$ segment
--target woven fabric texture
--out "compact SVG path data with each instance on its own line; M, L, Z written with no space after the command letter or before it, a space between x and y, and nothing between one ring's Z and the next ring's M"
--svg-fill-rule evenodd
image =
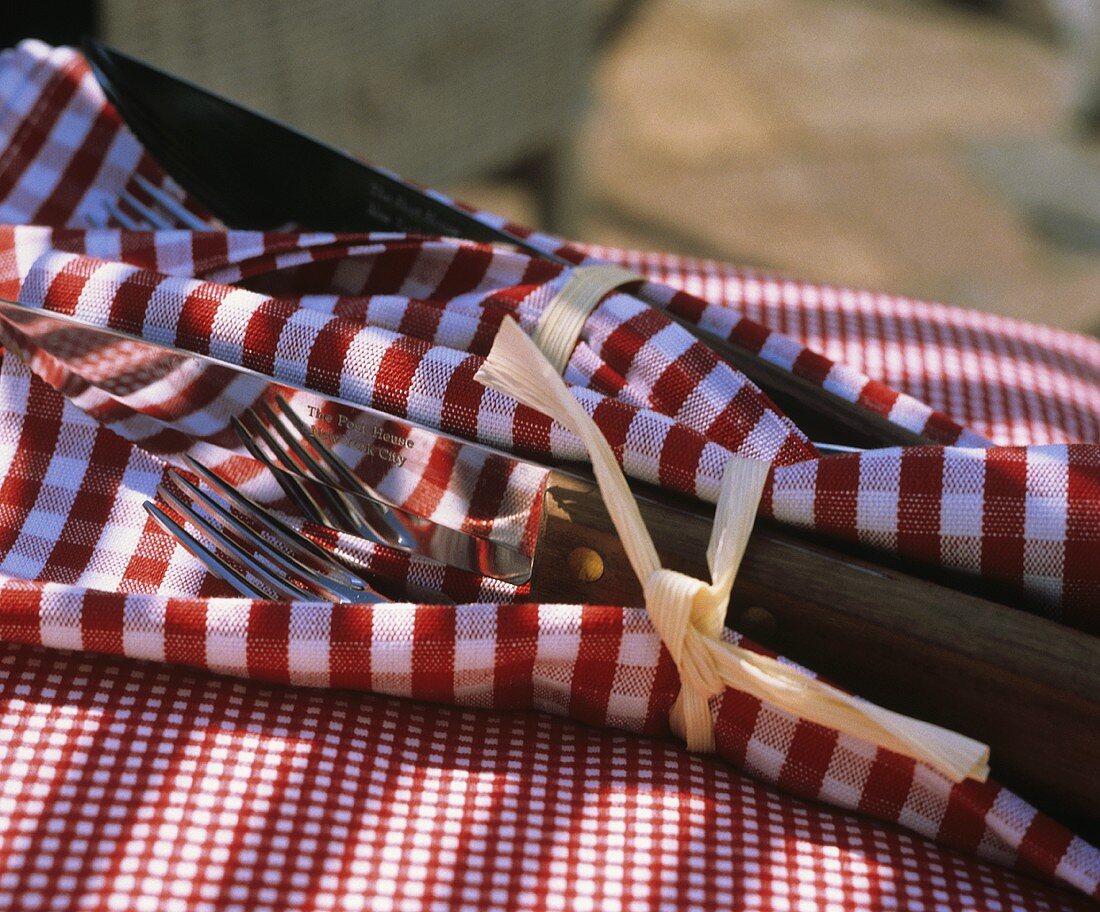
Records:
M36 800L9 807L12 838L0 852L0 887L56 904L204 907L494 907L707 908L730 897L743 908L833 904L837 907L1071 908L1079 899L957 854L963 852L1098 896L1100 853L995 783L952 785L922 766L726 692L714 705L721 761L690 758L663 739L678 681L640 608L527 604L524 592L448 570L445 578L381 548L367 557L396 578L444 589L463 604L364 607L249 602L230 595L140 510L166 471L149 440L108 402L98 423L11 356L0 363L0 623L9 675L0 687L13 735L2 773ZM750 383L633 294L610 293L593 314L564 375L634 477L711 500L730 452L770 460L777 466L763 509L784 520L1020 585L1047 611L1085 627L1094 622L1098 582L1087 553L1097 537L1099 353L1097 343L1018 324L1004 329L1036 376L1060 378L1045 398L1015 399L1001 376L970 377L967 396L943 384L939 412L910 395L933 388L948 347L906 331L915 304L753 278L710 264L576 248L534 236L577 262L599 253L652 277L636 294L654 298L867 407L951 445L826 458ZM208 354L521 453L580 459L580 444L565 430L471 379L505 314L530 330L567 271L511 251L447 239L236 232L141 232L87 228L136 171L177 192L121 125L74 52L29 44L0 59L0 295ZM833 350L862 347L861 322L829 316L847 306L891 313L866 345L883 356L876 380L803 347L829 326ZM412 492L418 509L474 528L496 519L447 474ZM802 340L763 327L740 311L754 282L772 305ZM931 373L897 383L891 337L921 348ZM40 650L44 646L191 665L197 673ZM192 843L218 847L215 873L195 878ZM135 771L144 753L174 757L154 781ZM519 478L509 488L516 536L528 489ZM780 791L861 813L860 820L777 795ZM520 793L544 815L496 812ZM479 713L392 700L393 696L479 707ZM277 689L207 675L209 670L278 683ZM90 711L106 733L102 749L83 726ZM301 689L307 685L390 695L326 695ZM967 316L983 332L996 336L997 320ZM84 826L65 810L99 807ZM426 808L423 826L410 825L410 807ZM958 312L929 306L947 327ZM670 286L696 287L711 303ZM824 302L815 323L808 301Z

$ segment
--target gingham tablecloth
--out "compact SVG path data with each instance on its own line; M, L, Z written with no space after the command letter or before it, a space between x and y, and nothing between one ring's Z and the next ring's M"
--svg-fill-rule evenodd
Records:
M640 608L525 604L525 592L376 549L363 557L396 579L443 587L464 605L360 607L250 602L234 597L144 517L141 506L166 471L151 440L118 402L92 402L98 424L10 356L0 362L0 690L5 716L0 754L0 905L63 908L984 908L1073 908L1100 894L1100 853L995 783L952 785L924 766L783 714L731 690L714 703L720 758L691 757L666 738L676 672ZM1038 608L1084 627L1096 626L1100 413L1100 344L1079 336L934 305L754 276L713 263L570 246L534 234L532 239L579 262L594 256L619 261L651 277L639 292L944 445L826 459L746 380L630 294L611 293L591 316L565 375L632 475L711 500L730 452L772 460L777 467L762 509L784 520L1012 583L1029 592ZM139 173L177 192L107 106L78 54L29 42L0 60L0 294L207 353L518 451L579 459L579 442L549 420L483 388L471 378L506 313L530 328L566 273L513 251L446 239L251 232L132 232L100 227L104 205ZM405 502L476 529L497 522L500 503L523 503L523 478L502 478L461 500L451 479L462 468L429 463Z

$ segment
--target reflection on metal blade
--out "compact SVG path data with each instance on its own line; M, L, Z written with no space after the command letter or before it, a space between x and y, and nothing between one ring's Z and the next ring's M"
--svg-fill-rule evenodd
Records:
M98 422L176 467L189 471L188 455L268 509L486 576L518 584L530 578L534 541L530 541L532 512L541 510L547 468L331 397L325 396L211 358L149 342L118 331L94 326L77 319L0 300L0 340L39 376Z

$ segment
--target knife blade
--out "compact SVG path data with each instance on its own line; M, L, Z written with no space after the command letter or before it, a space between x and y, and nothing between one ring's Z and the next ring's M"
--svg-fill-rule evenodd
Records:
M187 454L204 464L235 468L250 496L281 510L293 511L269 465L256 459L242 439L233 419L250 421L285 402L305 429L300 441L314 449L322 443L341 459L351 474L336 490L366 508L393 509L427 534L403 546L433 560L518 583L528 581L534 602L643 605L644 599L594 484L581 467L528 460L233 365L65 315L0 300L0 343L93 419L185 471ZM1061 625L881 564L871 563L759 522L734 586L729 623L877 702L978 738L993 747L997 774L1057 810L1100 814L1100 787L1094 773L1100 762L1100 641ZM640 508L665 566L704 578L712 508L634 483ZM493 519L464 522L436 508L439 503L475 504L489 495ZM325 497L325 488L299 464L284 469Z
M568 260L536 248L519 235L462 210L446 199L260 114L89 38L82 48L99 83L137 138L179 184L231 227L267 230L290 224L323 231L391 231L436 234L517 246L527 253L569 266ZM648 305L657 308L750 379L812 439L859 447L914 445L937 442L923 434L902 427L764 359L756 353L709 332L671 312L643 289L636 295Z
M568 261L535 248L518 235L486 223L382 169L111 48L93 39L85 40L84 53L103 90L149 151L183 187L232 227L263 230L290 223L317 230L344 232L371 231L418 232L515 245L527 252L569 266ZM173 141L176 136L189 136L189 150Z

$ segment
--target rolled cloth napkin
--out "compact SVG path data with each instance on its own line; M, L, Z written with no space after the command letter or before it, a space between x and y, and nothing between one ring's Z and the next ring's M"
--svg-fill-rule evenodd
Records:
M564 905L766 906L777 896L872 908L891 895L918 907L1071 904L1075 901L868 821L801 806L738 777L728 765L687 756L668 745L521 716L434 710L369 695L334 699L94 658L70 667L31 648L9 647L12 725L37 712L65 750L49 765L64 802L95 793L134 826L103 830L95 847L51 844L60 871L82 852L89 866L117 871L90 884L50 881L47 894L101 897L235 896L246 907L322 886L320 907L365 896L458 899L509 908L546 892ZM565 276L561 269L514 252L445 239L374 236L81 230L136 172L172 187L121 126L74 53L30 44L4 58L1 179L0 290L27 303L118 325L517 450L577 459L584 453L568 432L471 379L505 314L530 328ZM0 364L3 433L2 624L6 640L167 661L289 684L351 688L498 710L536 709L637 733L663 736L679 685L671 662L639 608L525 605L523 593L449 570L444 580L380 548L366 557L395 576L440 585L464 603L456 607L287 605L230 598L139 509L165 473L158 459L89 419L9 357ZM828 504L828 479L810 444L750 383L628 295L611 293L589 318L565 376L631 475L712 500L730 453L770 460L777 466L764 509L776 510L781 472L819 468L788 489ZM729 689L712 702L718 753L737 768L786 791L898 824L933 840L1097 894L1100 866L1096 851L994 783L950 783L920 764L798 720ZM669 290L668 305L714 324L719 305L732 334L903 422L967 447L930 448L943 456L1001 450L928 406L842 368L720 305ZM1059 409L1020 411L1010 433L1030 428L1075 479L1073 429L1095 427L1095 345L1037 328L1030 343L1036 364L1066 380ZM660 279L764 290L797 312L809 290L701 264L621 254L624 264ZM139 809L124 775L104 798L95 771L103 756L124 767L146 751L181 757L180 774L145 782ZM171 826L173 805L237 791L252 771L281 790L181 819L201 831L193 843L153 834ZM843 481L858 523L872 513L880 536L893 495L897 543L898 486L868 486L863 456ZM462 523L496 522L484 503L455 504L438 482L412 493ZM209 883L187 877L190 844L226 847ZM995 478L987 452L960 474L979 509ZM437 806L453 802L457 781L464 783L455 824L476 862L463 864ZM13 827L34 829L64 813L47 804L9 808ZM105 725L101 757L61 723L76 710L85 729ZM394 868L405 841L443 875ZM149 881L129 875L135 859L164 858ZM6 858L15 882L39 883L17 854ZM208 737L222 748L214 768L192 748ZM511 829L485 857L487 820ZM887 860L861 855L864 838L886 847ZM999 418L976 408L974 424L988 434ZM82 682L67 702L56 697L71 673ZM900 327L912 302L899 302L893 320ZM1052 576L1064 602L1064 562ZM818 291L816 300L845 300L845 293ZM898 467L911 452L885 451ZM412 801L423 825L407 826ZM890 308L850 295L859 307ZM917 845L922 863L905 869Z

